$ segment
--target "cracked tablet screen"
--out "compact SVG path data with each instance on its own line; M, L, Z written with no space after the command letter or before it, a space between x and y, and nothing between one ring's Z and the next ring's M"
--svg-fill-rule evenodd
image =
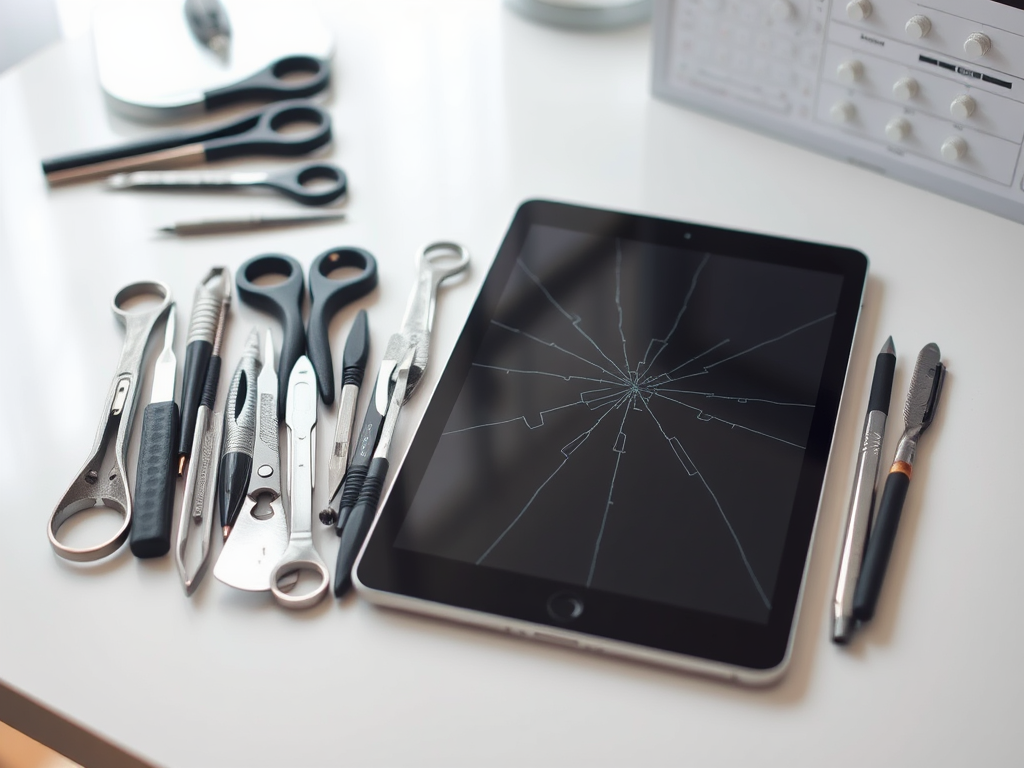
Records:
M395 543L399 547L477 565L761 623L768 620L841 287L842 277L768 262L600 236L540 225L532 227L482 334L480 344Z

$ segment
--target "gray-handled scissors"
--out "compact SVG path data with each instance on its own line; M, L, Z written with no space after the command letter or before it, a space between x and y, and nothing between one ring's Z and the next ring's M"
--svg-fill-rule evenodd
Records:
M48 183L54 185L105 177L116 173L146 168L168 168L251 155L275 155L294 156L308 153L331 141L331 118L325 110L307 100L292 100L274 103L230 121L195 131L174 132L123 145L69 155L44 161L42 167ZM308 130L282 131L286 126L311 125Z
M117 174L107 179L108 186L114 189L177 189L263 187L269 188L305 205L323 205L341 197L347 191L347 178L341 167L326 163L308 163L275 173L252 171L192 170L178 171L141 171Z

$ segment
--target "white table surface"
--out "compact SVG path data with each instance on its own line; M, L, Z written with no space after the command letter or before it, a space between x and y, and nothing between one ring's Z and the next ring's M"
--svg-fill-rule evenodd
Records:
M1020 499L1024 228L1012 222L659 101L649 96L649 28L586 34L543 28L482 0L375 3L333 0L322 7L337 40L332 110L336 141L323 156L343 165L350 177L349 220L341 225L179 240L154 236L154 228L179 219L295 208L277 197L113 193L94 183L48 190L38 167L44 157L112 143L154 131L109 115L96 84L91 41L77 38L47 51L0 78L0 483L0 682L143 759L165 766L484 765L1021 765L1024 671L1021 654L1024 516ZM437 306L433 367L400 422L394 455L402 455L516 205L531 196L552 198L857 247L871 258L871 274L819 522L789 676L773 688L751 689L373 608L358 599L328 600L306 613L284 612L263 595L240 594L207 576L191 600L185 597L171 558L140 562L125 549L104 563L82 568L57 559L46 540L46 520L88 453L123 336L108 307L120 286L139 279L163 279L179 300L177 350L180 368L193 289L207 268L278 250L308 261L333 245L362 245L380 260L380 289L358 304L370 310L375 365L388 335L398 327L412 279L412 255L426 241L455 238L475 255L471 277L445 290ZM900 353L892 411L898 412L918 348L938 342L950 369L939 417L924 438L878 616L847 650L828 640L831 591L873 357L890 332ZM266 319L236 302L230 321L221 394L252 324ZM349 308L330 326L337 349L356 310ZM323 528L317 542L332 566L338 539ZM333 432L334 411L321 408L321 451ZM324 464L314 506L323 502ZM59 728L36 735L57 742Z

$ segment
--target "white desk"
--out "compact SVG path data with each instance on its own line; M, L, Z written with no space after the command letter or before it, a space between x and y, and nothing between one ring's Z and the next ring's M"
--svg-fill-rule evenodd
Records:
M95 82L90 41L72 40L0 78L0 482L4 495L0 553L0 682L59 714L150 762L170 766L473 765L1020 765L1024 662L1021 658L1024 519L1020 502L1024 303L1024 227L650 98L648 29L585 35L532 26L493 2L332 2L323 8L337 36L336 83L330 104L337 138L328 156L348 170L351 186L347 224L186 240L156 238L153 227L199 216L294 208L278 198L114 193L93 184L47 190L38 159L152 131L108 115ZM402 417L395 454L403 452L516 205L527 197L547 197L849 245L870 255L872 272L811 563L791 672L778 687L752 690L372 608L356 599L328 600L309 613L285 613L263 597L236 593L207 575L197 594L186 600L171 559L138 562L126 549L98 567L72 567L54 556L45 537L46 519L88 452L123 336L107 307L118 287L136 279L166 280L179 300L177 349L180 366L192 293L203 272L214 262L233 267L259 252L285 251L306 263L328 247L351 244L369 248L380 260L381 288L368 298L375 362L404 310L415 249L438 237L463 241L475 255L472 277L443 292L435 324L436 365ZM893 410L899 411L916 351L927 341L939 342L950 370L939 416L923 442L879 614L848 650L828 640L831 587L874 354L890 332L900 353ZM25 726L26 704L0 713L81 760L97 760L53 720ZM235 303L225 353L225 370L232 370L256 313ZM340 345L354 309L336 317L331 336ZM337 539L322 529L317 542L332 565ZM320 448L329 442L334 414L321 411Z

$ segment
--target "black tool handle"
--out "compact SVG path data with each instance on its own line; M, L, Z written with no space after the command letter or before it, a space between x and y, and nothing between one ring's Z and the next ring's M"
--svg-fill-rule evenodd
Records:
M381 492L389 467L388 458L377 457L371 460L358 500L344 524L342 531L335 574L334 593L337 598L343 596L351 586L351 570L360 549L375 515Z
M254 257L245 262L237 272L236 284L240 298L252 306L272 315L281 323L283 336L278 362L278 419L284 420L290 372L296 362L306 351L306 341L303 329L301 309L304 286L303 268L295 258L281 254L268 254ZM281 275L286 279L278 284L262 284L255 281L268 275Z
M330 83L330 63L312 56L296 55L279 59L250 77L227 86L209 91L204 96L205 110L214 110L230 104L251 100L271 101L309 97L323 90ZM297 73L308 75L302 78L291 78Z
M347 176L340 167L327 163L309 163L287 171L271 175L261 186L269 187L304 205L324 205L341 197L347 190ZM321 181L316 185L309 185L314 181Z
M306 334L309 357L316 373L321 398L326 405L333 403L335 392L333 364L328 333L330 320L339 309L369 293L378 283L377 264L373 255L364 249L353 247L343 247L329 250L316 257L310 266L309 279L311 306ZM339 279L332 278L332 273L343 268L352 268L360 270L355 276Z
M342 386L351 385L361 387L369 352L370 339L368 324L368 316L366 310L360 310L355 318L344 348L342 366Z
M866 550L854 596L853 612L854 618L860 621L868 621L873 617L891 554L910 480L909 476L900 471L891 471L888 475L880 502L876 521L870 532Z
M876 365L869 397L868 412L877 411L887 414L890 402L896 359L895 354L883 352L876 357Z
M246 496L250 479L253 459L253 455L237 451L233 451L222 456L218 475L220 483L220 496L219 500L221 524L223 528L229 528L234 526Z
M132 525L130 535L130 549L137 558L161 557L169 551L176 475L174 458L179 422L177 403L171 400L151 403L144 410L140 451L137 470Z
M196 340L187 345L182 384L182 399L178 452L179 456L189 456L191 452L198 409L202 398L202 394L213 347L212 343L204 340Z
M360 431L356 438L350 461L343 483L336 525L336 533L341 536L346 519L357 502L378 440L385 416L377 410L375 403L376 397L376 384L375 384Z

